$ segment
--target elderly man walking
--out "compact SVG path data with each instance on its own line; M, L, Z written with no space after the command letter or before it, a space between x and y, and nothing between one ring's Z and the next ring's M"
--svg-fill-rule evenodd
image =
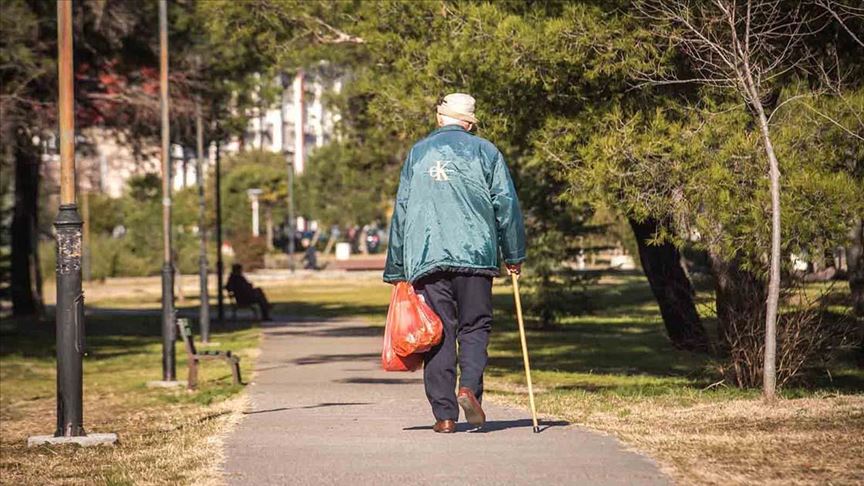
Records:
M476 121L474 114L475 99L467 94L455 93L447 96L437 108L438 128L411 148L402 169L391 227L384 281L391 283L408 280L440 317L444 325L442 342L427 353L424 359L424 379L426 394L436 421L433 430L440 433L454 433L460 405L469 424L479 427L485 423L485 415L481 406L484 370L487 364L487 350L492 320L492 278L499 275L501 257L509 272L518 274L526 255L523 220L516 191L501 152L491 142L470 133ZM457 341L460 372L458 395L456 389Z

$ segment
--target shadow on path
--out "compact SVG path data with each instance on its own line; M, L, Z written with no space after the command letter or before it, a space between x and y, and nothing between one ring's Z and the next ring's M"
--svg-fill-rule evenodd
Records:
M336 407L371 405L371 402L327 402L325 403L320 403L316 405L312 405L299 407L281 407L263 410L247 411L243 412L244 415L249 415L278 412L282 411L312 409Z
M349 378L337 380L334 380L335 383L354 384L366 384L389 385L423 384L423 378L395 378L391 379L383 378L362 378L356 377L354 378Z
M356 354L316 354L293 360L293 363L299 365L312 365L326 363L362 361L368 361L380 357L380 353L358 353Z
M361 326L333 327L317 330L286 330L272 331L269 333L278 336L285 336L296 335L320 337L366 337L383 336L383 327L377 327L365 325Z
M479 428L475 428L469 424L463 422L457 423L456 432L482 433L489 433L511 429L520 428L533 428L533 423L531 419L517 419L515 420L487 421L483 427ZM555 427L565 427L570 425L570 422L560 420L552 421L544 421L539 421L541 433L550 428ZM404 431L421 431L432 430L432 425L427 426L416 426L403 428Z

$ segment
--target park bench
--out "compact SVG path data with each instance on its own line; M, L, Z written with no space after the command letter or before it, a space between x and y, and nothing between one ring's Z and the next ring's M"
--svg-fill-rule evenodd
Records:
M236 295L230 291L227 291L232 309L232 320L236 321L238 309L248 308L252 311L256 320L260 320L260 310L256 302L245 300L241 298L238 299Z
M188 381L187 385L190 390L195 389L197 385L198 366L200 361L209 360L221 360L226 362L231 369L234 384L241 384L241 379L239 363L239 357L232 355L231 351L197 351L195 346L190 323L188 319L181 318L176 320L179 331L184 343L188 358Z

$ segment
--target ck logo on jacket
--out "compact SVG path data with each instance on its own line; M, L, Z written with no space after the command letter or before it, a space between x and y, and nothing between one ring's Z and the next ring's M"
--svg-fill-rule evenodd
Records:
M436 161L434 166L430 167L428 172L430 177L436 181L449 181L448 172L452 172L452 170L445 167L451 162L444 162L439 160Z

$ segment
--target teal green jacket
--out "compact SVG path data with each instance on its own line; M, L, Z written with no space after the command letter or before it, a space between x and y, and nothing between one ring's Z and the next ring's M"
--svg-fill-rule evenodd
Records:
M489 141L471 134L458 125L448 125L434 131L412 147L403 166L391 224L384 282L406 281L413 282L426 275L440 271L449 271L497 274L499 269L499 253L507 264L521 263L526 257L524 225L518 198L506 164L500 151Z

